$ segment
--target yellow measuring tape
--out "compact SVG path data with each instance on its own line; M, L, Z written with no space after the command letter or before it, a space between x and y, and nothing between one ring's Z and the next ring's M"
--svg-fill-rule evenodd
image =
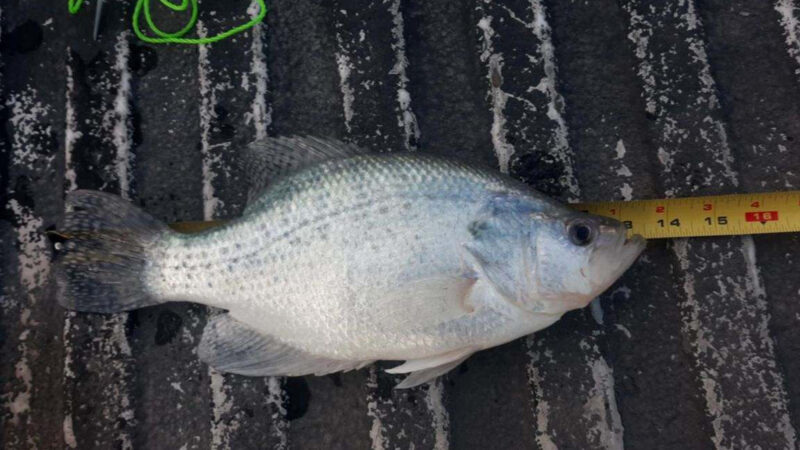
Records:
M580 210L593 214L614 218L624 223L631 234L639 234L648 239L775 233L800 231L800 191L781 192L754 194L742 194L617 202L584 203L571 205Z
M593 214L614 218L624 223L628 229L630 235L639 234L648 239L773 233L790 232L800 232L800 191L753 194L743 194L615 202L580 203L569 205L579 210ZM225 221L180 222L169 225L175 230L186 233L196 233L220 225Z

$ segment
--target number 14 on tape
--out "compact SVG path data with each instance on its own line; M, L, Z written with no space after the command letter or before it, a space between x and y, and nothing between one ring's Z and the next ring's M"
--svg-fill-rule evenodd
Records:
M800 231L800 191L755 194L743 194L618 202L583 203L571 205L577 209L593 214L610 217L623 222L631 234L640 234L648 239L663 238L758 234L767 233L796 232Z

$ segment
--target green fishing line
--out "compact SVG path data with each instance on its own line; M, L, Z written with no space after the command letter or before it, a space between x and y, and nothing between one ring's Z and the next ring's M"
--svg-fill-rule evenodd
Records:
M142 41L155 44L166 43L189 44L197 45L214 43L251 28L263 20L267 12L267 8L264 0L256 0L259 7L259 13L248 22L213 36L197 38L185 38L184 36L196 26L198 18L198 0L183 0L180 4L165 0L159 0L162 5L176 12L183 12L189 9L191 15L187 24L181 29L175 32L166 32L157 27L152 18L150 8L151 0L137 0L133 14L132 23L135 34ZM69 0L69 12L75 14L81 7L83 0ZM144 11L144 18L150 32L158 37L146 35L140 25L141 12Z
M76 14L80 9L82 5L84 0L69 0L68 5L69 12L72 14Z

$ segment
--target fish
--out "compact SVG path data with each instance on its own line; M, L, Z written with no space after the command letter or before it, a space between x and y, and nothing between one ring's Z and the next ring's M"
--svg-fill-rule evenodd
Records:
M224 310L209 317L197 350L200 359L218 371L253 376L290 376L321 375L359 369L380 360L403 362L386 372L407 375L396 387L407 388L429 382L455 368L475 352L501 345L552 325L568 311L584 307L617 280L634 262L647 244L641 236L628 237L625 227L618 221L577 211L494 169L418 152L372 152L331 139L292 136L270 138L250 144L241 152L250 187L244 214L222 225L197 234L180 234L119 196L81 189L68 193L61 234L67 239L59 244L53 271L60 304L71 310L96 313L116 313L168 302L193 302Z

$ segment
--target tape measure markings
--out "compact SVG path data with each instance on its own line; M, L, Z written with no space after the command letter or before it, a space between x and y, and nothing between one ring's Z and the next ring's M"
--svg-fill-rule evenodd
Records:
M775 233L800 231L800 190L757 194L739 194L668 199L639 200L623 202L607 202L583 203L571 205L577 209L593 214L614 218L624 223L629 230L629 234L640 234L648 239L711 236Z

